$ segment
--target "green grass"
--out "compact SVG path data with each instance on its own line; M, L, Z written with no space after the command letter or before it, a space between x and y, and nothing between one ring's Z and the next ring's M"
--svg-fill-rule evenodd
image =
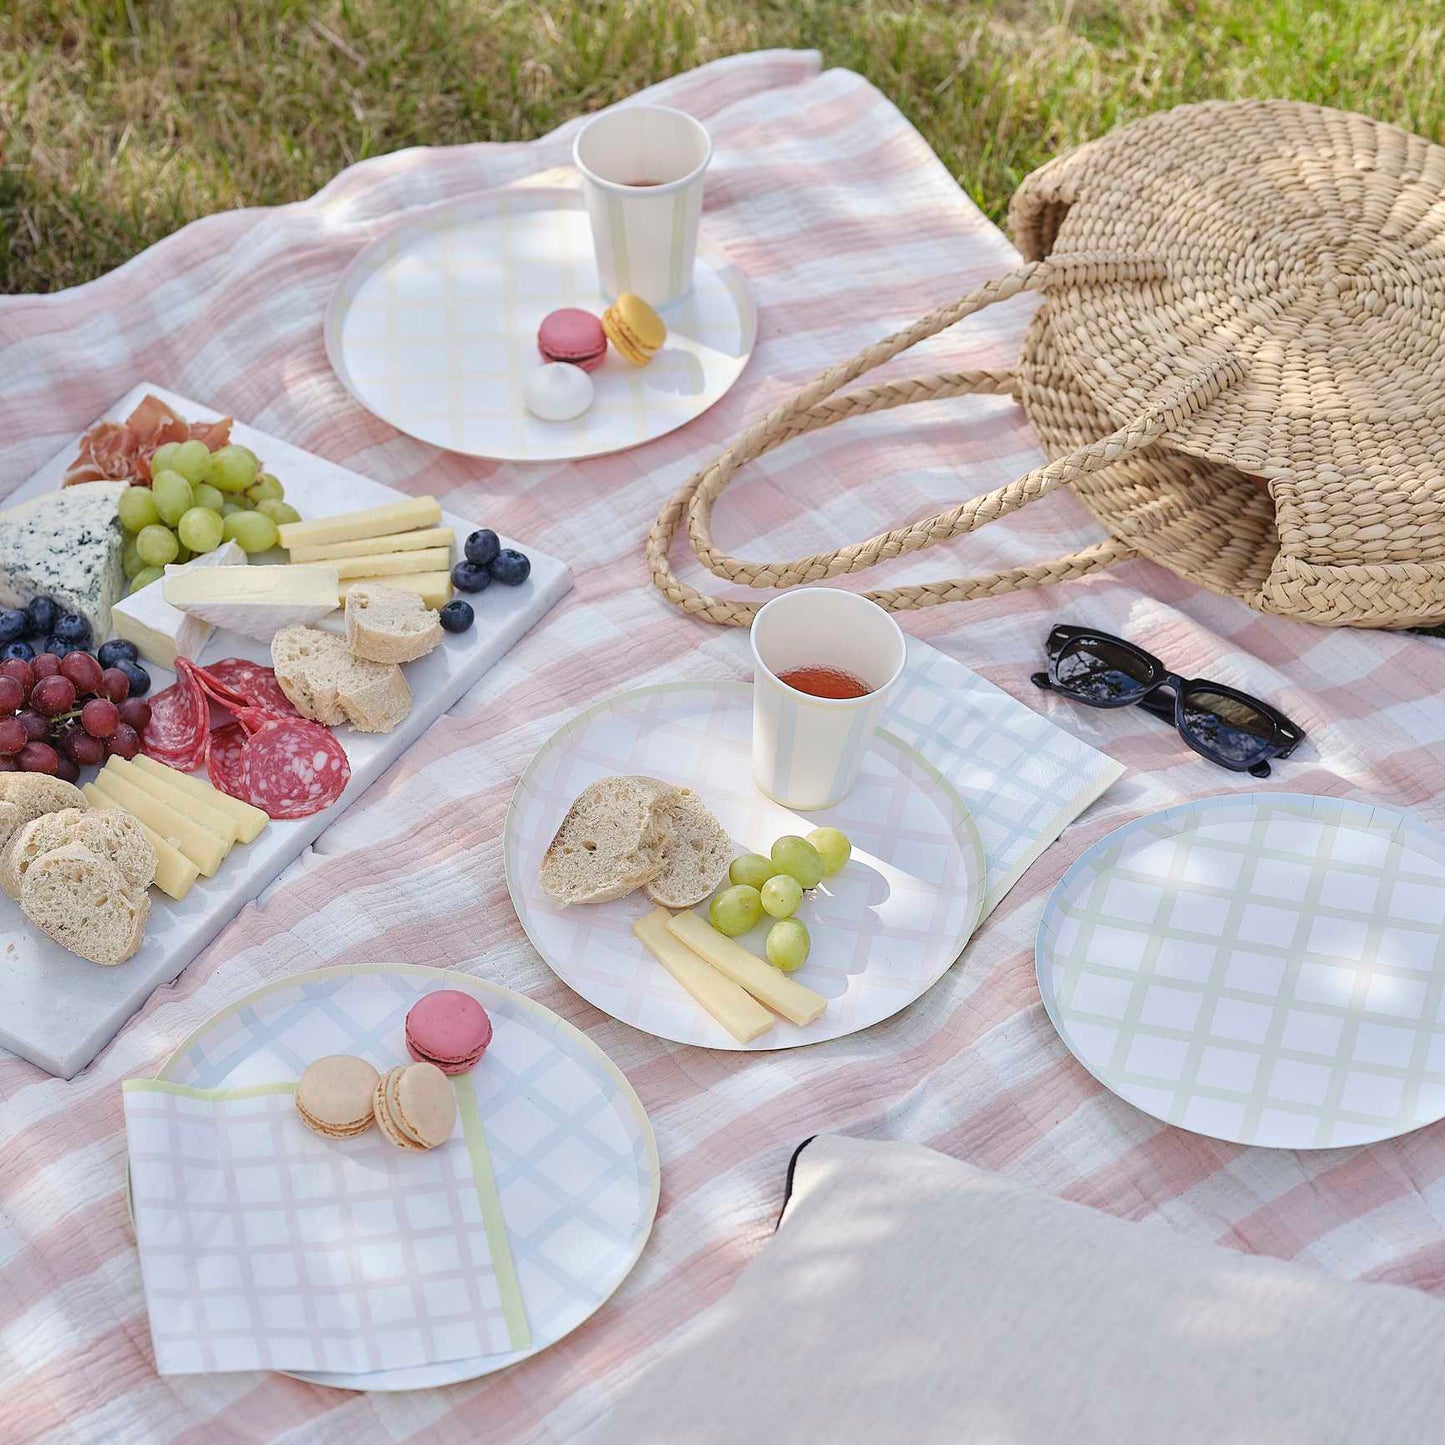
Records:
M0 8L0 291L48 291L90 280L196 216L239 205L280 203L310 194L349 162L404 146L535 137L565 119L715 57L760 46L817 46L828 63L860 70L898 103L981 207L1000 219L1018 179L1058 149L1150 110L1192 99L1282 95L1356 109L1438 138L1445 126L1445 0L1120 0L875 3L871 0L573 0L233 0L6 0Z

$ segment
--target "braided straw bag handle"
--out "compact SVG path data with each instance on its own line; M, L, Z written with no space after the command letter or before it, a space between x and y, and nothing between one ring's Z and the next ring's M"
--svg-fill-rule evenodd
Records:
M838 395L841 388L910 347L990 305L1026 291L1044 289L1051 279L1146 280L1164 276L1164 266L1156 260L1079 254L1026 264L943 307L824 373L756 423L723 454L688 480L667 502L649 532L645 553L655 586L679 609L723 625L748 626L761 604L710 597L680 580L669 563L670 546L685 516L690 542L700 561L717 576L756 587L780 589L851 573L958 537L1153 442L1184 418L1207 405L1245 373L1232 354L1212 363L1158 399L1110 435L1033 470L1001 488L929 518L840 549L781 563L749 562L715 550L710 527L713 504L740 467L793 438L854 416L919 402L975 393L1017 395L1017 382L1012 372L964 371L886 383ZM1138 555L1126 543L1110 537L1070 555L1034 565L934 583L871 591L864 594L890 611L904 611L1072 579Z

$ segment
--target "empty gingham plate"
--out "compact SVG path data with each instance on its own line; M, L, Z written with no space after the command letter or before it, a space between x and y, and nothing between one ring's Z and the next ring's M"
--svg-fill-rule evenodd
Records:
M919 755L881 729L873 737L858 784L838 806L816 812L794 813L763 796L750 779L752 689L741 683L697 682L638 689L603 700L567 724L540 749L520 780L508 813L502 848L512 899L529 938L552 970L587 1000L622 1021L666 1039L720 1049L770 1050L823 1041L861 1030L893 1015L920 997L957 959L978 921L984 900L984 851L972 818L955 789ZM606 903L560 907L542 893L537 881L541 858L576 795L595 779L612 774L644 774L693 789L731 835L737 852L767 851L777 837L832 825L846 832L854 847L850 864L807 896L797 914L813 937L810 957L793 977L829 998L828 1009L812 1024L800 1028L782 1020L753 1042L741 1045L700 1007L631 934L631 923L653 908L642 892ZM769 918L738 941L761 955Z
M531 999L464 973L417 965L347 965L301 974L256 991L217 1014L187 1039L159 1072L158 1078L207 1090L298 1078L310 1061L331 1053L356 1053L379 1067L407 1060L403 1028L407 1011L424 993L447 988L473 991L494 1020L494 1041L471 1075L532 1338L530 1350L363 1374L296 1373L302 1379L358 1390L399 1390L444 1385L489 1374L547 1348L594 1313L631 1271L651 1230L659 1192L659 1164L653 1132L637 1096L615 1065L579 1031Z
M1048 903L1037 939L1037 976L1045 1006L1067 1048L1112 1092L1160 1119L1199 1133L1235 1142L1298 1149L1335 1147L1383 1140L1445 1117L1445 837L1397 811L1324 797L1259 793L1199 800L1137 820L1098 842L1064 875Z

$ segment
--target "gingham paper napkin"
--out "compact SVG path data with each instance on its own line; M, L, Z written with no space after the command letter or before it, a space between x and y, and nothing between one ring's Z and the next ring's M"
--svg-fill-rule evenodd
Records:
M986 855L985 917L1051 843L1123 773L1123 765L1085 744L929 644L910 637L905 670L880 726L918 751L959 789L978 827Z
M279 1083L227 1090L205 1090L138 1078L124 1085L133 1210L153 1342L160 1375L260 1369L360 1372L495 1354L528 1347L528 1330L471 1086L461 1082L459 1126L446 1145L419 1153L397 1151L375 1130L352 1140L327 1141L303 1127L294 1111L294 1085Z

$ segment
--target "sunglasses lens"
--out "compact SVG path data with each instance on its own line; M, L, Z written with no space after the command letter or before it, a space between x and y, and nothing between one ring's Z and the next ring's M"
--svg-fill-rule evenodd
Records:
M1279 740L1278 729L1272 720L1255 705L1208 688L1188 690L1182 701L1182 728L1191 738L1222 761L1246 768L1269 756Z
M1059 655L1056 666L1058 688L1068 694L1093 701L1108 703L1136 698L1146 691L1151 677L1151 669L1148 662L1128 648L1100 638L1086 637L1070 641Z

